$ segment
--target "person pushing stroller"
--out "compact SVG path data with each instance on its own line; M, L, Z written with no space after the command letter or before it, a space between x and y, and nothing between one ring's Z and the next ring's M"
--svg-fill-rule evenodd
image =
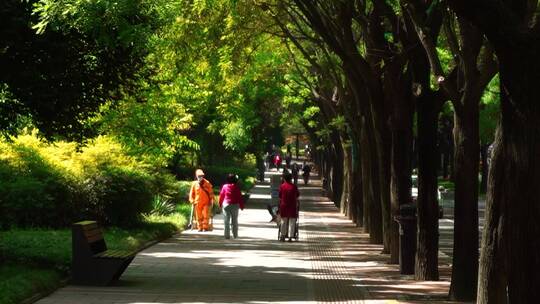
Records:
M299 192L297 186L292 183L292 174L286 170L283 175L284 182L281 185L279 189L279 214L281 218L281 222L279 240L284 241L288 236L288 241L291 242L292 238L296 238L296 225L298 217L298 202Z

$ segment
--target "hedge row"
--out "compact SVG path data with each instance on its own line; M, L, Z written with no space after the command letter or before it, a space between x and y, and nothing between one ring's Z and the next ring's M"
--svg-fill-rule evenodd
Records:
M122 227L131 227L140 223L142 214L147 213L152 210L152 197L157 194L169 196L173 202L178 202L184 194L180 194L180 185L172 175L162 172L126 154L122 146L109 137L99 137L82 147L73 143L61 142L49 143L39 139L35 133L30 135L24 135L0 141L0 223L1 227L5 229L12 227L65 227L78 220L88 218L98 219L103 225L112 225Z

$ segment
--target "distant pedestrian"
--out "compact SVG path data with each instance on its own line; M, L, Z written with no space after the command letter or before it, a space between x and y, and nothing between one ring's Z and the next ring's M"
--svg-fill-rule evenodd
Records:
M298 198L300 194L296 185L292 184L292 176L289 172L283 173L283 179L284 181L281 185L279 189L279 197L280 201L279 206L279 212L281 219L281 232L280 241L285 241L285 238L288 237L290 242L295 235L296 223L298 216Z
M494 146L494 142L488 146L487 153L486 161L487 159L488 171L491 166L491 163L493 155Z
M297 185L298 183L298 179L299 169L300 169L298 164L297 163L293 163L292 165L291 172L294 185Z
M214 200L212 185L209 181L204 178L205 174L201 169L197 169L195 174L197 179L192 183L189 197L189 201L194 207L197 221L198 232L207 231L210 229L209 223L210 213Z
M311 170L311 167L305 162L304 161L302 169L303 173L302 173L304 181L304 182L306 185L308 184Z
M289 152L288 152L285 157L286 168L289 169L290 169L290 167L292 159L292 154Z
M265 170L269 171L270 169L271 164L272 162L272 158L271 154L267 151L264 156L264 158Z
M232 224L232 230L233 238L238 238L238 217L239 209L242 210L244 209L244 203L242 195L239 187L237 184L238 178L235 174L229 173L226 178L226 183L222 187L220 192L219 201L219 205L223 208L224 220L224 235L225 239L230 239L230 228Z
M282 159L279 153L276 153L275 157L274 158L274 164L277 169L278 173L279 171L281 166L282 160Z

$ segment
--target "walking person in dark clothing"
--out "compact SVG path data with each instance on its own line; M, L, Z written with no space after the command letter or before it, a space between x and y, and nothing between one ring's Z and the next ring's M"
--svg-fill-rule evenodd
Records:
M311 170L311 168L305 161L302 168L303 173L302 173L304 181L304 182L306 185L308 184Z
M290 169L290 167L292 159L292 155L291 153L287 153L285 157L286 168L289 169Z
M293 162L291 172L294 185L297 185L298 183L298 177L299 171L300 169L298 164Z

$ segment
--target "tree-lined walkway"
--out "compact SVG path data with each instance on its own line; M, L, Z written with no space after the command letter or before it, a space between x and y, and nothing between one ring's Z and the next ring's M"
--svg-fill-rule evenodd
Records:
M369 238L340 214L334 204L321 196L320 179L315 179L307 186L300 185L302 208L300 223L300 242L278 242L276 224L267 222L270 218L265 205L270 202L269 183L258 183L254 189L246 209L240 213L240 238L235 240L223 240L222 215L215 216L215 228L213 232L203 233L188 230L175 237L144 250L135 259L115 286L101 287L68 286L43 299L37 303L119 303L263 303L267 302L296 303L394 303L398 301L421 300L427 303L443 299L447 295L449 284L447 275L448 269L442 271L444 282L416 282L409 276L400 276L396 265L385 265L387 258L380 254L382 246L369 244ZM277 172L267 172L267 176Z

